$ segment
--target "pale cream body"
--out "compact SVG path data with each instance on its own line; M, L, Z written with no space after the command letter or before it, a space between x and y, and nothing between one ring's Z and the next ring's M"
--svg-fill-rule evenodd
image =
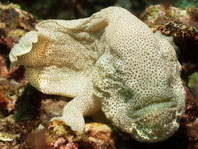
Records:
M60 20L48 20L40 22L36 26L37 31L32 31L26 34L12 50L10 54L10 60L20 65L24 65L26 69L26 76L32 86L45 93L71 97L75 98L65 106L62 117L56 118L64 121L68 125L75 131L82 132L84 127L84 120L83 116L95 116L102 111L108 120L116 127L124 132L129 134L135 139L142 142L156 142L164 140L171 136L179 128L179 120L184 110L184 105L185 93L181 82L180 75L181 67L178 61L174 48L166 38L158 32L154 34L145 24L125 9L117 7L111 7L104 9L88 18L68 21Z

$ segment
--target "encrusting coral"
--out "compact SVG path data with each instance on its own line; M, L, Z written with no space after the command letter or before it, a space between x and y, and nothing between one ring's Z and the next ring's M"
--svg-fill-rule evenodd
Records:
M177 60L176 53L171 43L171 37L165 37L159 32L153 33L149 27L125 9L117 7L111 7L104 9L88 18L68 21L62 20L48 20L40 22L36 26L36 31L31 31L21 38L20 42L14 46L9 56L12 63L25 66L26 70L26 76L30 84L46 94L55 94L75 98L65 106L62 117L54 118L54 120L62 120L75 131L82 132L85 124L83 116L92 116L98 119L102 119L101 113L104 113L107 119L116 127L124 132L129 134L135 139L142 142L156 142L164 140L171 136L179 128L179 120L184 111L184 105L185 93L181 82L180 75L181 66Z

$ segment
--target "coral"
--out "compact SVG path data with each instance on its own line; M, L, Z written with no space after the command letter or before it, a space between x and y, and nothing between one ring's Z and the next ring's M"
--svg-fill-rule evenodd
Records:
M17 43L21 36L23 36L26 32L34 29L34 26L36 22L37 22L33 16L22 10L18 8L20 6L9 4L11 5L6 5L0 4L0 22L1 20L0 29L0 41L1 47L6 47L8 50L12 48L15 43ZM9 53L9 51L6 52Z
M115 149L115 145L113 140L112 137L112 130L106 125L98 123L90 123L86 124L82 135L81 134L77 134L74 132L67 126L63 123L61 123L57 121L53 121L49 126L45 133L46 137L46 143L48 146L48 148L55 148L59 149L63 148L70 149L70 148L75 149L81 148L84 149L89 148L94 149L98 149L102 148L107 149Z
M37 120L31 121L19 122L17 123L14 119L12 115L9 116L3 119L0 119L0 140L6 142L5 144L0 144L0 148L16 148L13 146L18 146L20 148L19 146L22 146L24 144L20 142L22 141L23 143L24 141L27 137L27 133L28 134L34 130L38 125L39 121ZM21 148L25 148L23 147L21 147Z
M30 83L39 90L47 94L63 95L69 97L75 97L64 108L62 117L55 118L54 120L62 120L75 131L82 132L85 124L83 116L88 116L101 117L97 113L103 112L108 120L116 127L124 132L128 133L135 139L142 142L156 142L164 140L171 136L179 128L179 120L184 110L184 103L185 93L180 78L180 73L181 67L177 60L175 51L171 44L170 39L165 37L158 32L154 34L145 24L125 9L117 7L109 7L94 14L89 18L68 21L60 20L49 20L40 22L36 26L37 31L31 31L21 38L18 45L17 43L10 53L9 57L12 62L19 65L24 65L26 69L26 77Z
M9 69L10 62L8 56L8 55L10 51L12 47L13 49L14 44L18 42L21 36L22 36L27 32L34 29L34 26L36 23L37 22L33 16L24 11L20 9L18 5L14 5L12 4L8 5L4 5L0 3L0 77L13 78L15 78L15 80L22 80L20 79L24 76L20 73L17 77L16 72L14 77L13 77L14 71L18 69L19 68L13 68ZM22 76L18 77L20 74ZM10 73L12 73L12 77L11 75Z
M4 117L9 115L9 114L13 113L15 105L17 98L21 95L21 91L22 91L25 84L25 82L19 83L13 80L8 80L1 78L0 81L0 117Z
M18 136L19 138L19 135L15 134L9 134L5 132L0 132L0 140L5 142L9 141L7 142L15 140Z
M165 5L152 5L148 7L141 16L141 19L151 28L155 31L158 26L168 22L171 21L179 21L184 20L189 17L186 12L186 10L182 10L178 8L170 6L167 8L163 6Z
M87 146L88 146L89 143L89 146L94 146L96 148L100 148L100 147L102 148L115 149L115 147L113 139L112 140L113 130L111 128L106 125L98 123L89 123L85 125L84 130L84 131L86 135L84 138L84 142L82 142L82 145Z
M146 9L144 13L142 13L141 18L145 23L155 31L157 30L158 26L168 23L172 21L174 22L178 22L182 24L186 25L190 27L194 27L195 31L196 30L198 29L198 20L197 18L198 8L194 7L189 7L184 10L174 7L170 6L167 8L164 7L164 5L152 5Z

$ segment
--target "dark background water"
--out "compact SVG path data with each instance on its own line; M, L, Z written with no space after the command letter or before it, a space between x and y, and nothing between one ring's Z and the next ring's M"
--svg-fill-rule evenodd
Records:
M147 7L154 4L159 4L172 5L178 7L183 8L191 6L198 6L198 1L196 0L8 0L0 0L0 2L5 4L12 3L18 4L21 8L31 13L39 19L49 19L47 18L56 19L73 19L87 17L103 8L110 6L120 6L125 8L129 10L133 13L138 16Z

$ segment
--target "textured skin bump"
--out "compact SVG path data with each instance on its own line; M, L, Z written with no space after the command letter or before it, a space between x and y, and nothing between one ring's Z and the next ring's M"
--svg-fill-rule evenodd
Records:
M181 82L180 75L181 67L177 60L176 53L172 45L171 38L164 37L160 32L153 33L145 24L125 9L117 7L110 7L104 9L88 18L68 21L60 20L48 20L40 22L36 26L37 31L33 31L26 34L12 50L10 54L10 60L14 63L25 66L26 70L26 76L30 83L39 90L45 93L72 97L75 98L65 106L62 117L55 118L63 121L75 131L82 132L84 127L84 116L88 115L103 119L100 113L104 113L107 119L116 127L124 132L129 134L135 139L142 142L156 142L164 140L171 136L179 128L179 120L184 111L184 104L185 93Z

